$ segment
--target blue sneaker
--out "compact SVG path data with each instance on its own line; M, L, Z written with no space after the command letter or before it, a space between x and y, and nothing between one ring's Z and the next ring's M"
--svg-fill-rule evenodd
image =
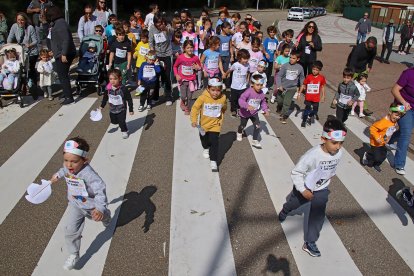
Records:
M310 256L315 257L320 257L321 255L321 254L315 242L305 242L302 248L303 250L303 251L307 252Z

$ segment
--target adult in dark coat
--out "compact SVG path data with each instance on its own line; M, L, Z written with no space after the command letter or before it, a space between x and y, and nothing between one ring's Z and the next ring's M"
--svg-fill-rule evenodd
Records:
M73 103L74 101L72 94L70 82L69 69L72 62L76 55L76 49L71 32L62 12L57 6L53 6L47 9L46 14L47 21L50 23L50 33L49 33L52 51L55 59L56 60L54 68L58 75L60 81L62 85L64 100L62 103L63 105Z
M409 19L408 21L407 19L406 24L404 24L401 30L401 42L399 46L398 52L400 55L409 54L409 50L410 48L409 46L405 52L404 50L407 44L410 45L409 42L414 36L414 30L412 22Z
M318 33L318 29L316 24L314 21L310 21L306 23L299 36L300 36L299 42L297 46L297 50L301 53L299 62L302 66L304 71L305 76L312 72L312 65L317 59L317 52L322 50L322 42L320 37Z

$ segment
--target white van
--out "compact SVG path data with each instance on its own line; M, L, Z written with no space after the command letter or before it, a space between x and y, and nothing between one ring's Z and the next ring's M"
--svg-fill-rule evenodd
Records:
M304 15L303 8L299 7L292 7L288 12L287 20L296 20L303 21L304 19Z

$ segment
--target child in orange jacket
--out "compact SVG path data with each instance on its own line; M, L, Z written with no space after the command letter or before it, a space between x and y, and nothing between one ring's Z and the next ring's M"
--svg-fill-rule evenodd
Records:
M381 170L380 166L386 158L387 154L387 150L386 145L390 139L392 135L397 129L397 122L402 115L405 111L404 106L393 103L390 106L389 113L383 118L373 124L370 128L370 144L371 148L369 151L365 152L362 161L363 165L373 166L379 173Z

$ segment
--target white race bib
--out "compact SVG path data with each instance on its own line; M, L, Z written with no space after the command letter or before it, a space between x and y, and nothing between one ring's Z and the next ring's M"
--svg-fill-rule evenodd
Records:
M116 57L121 58L125 58L127 54L127 50L123 50L118 48L116 48L116 52L115 53Z
M222 51L228 51L229 49L229 43L227 42L228 43L223 43L221 46Z
M252 66L256 66L258 63L258 59L252 58L251 57L250 61L249 61Z
M51 36L51 31L50 28L47 36L47 39L52 39Z
M218 68L218 59L211 59L207 61L207 69L212 70L214 70Z
M166 41L166 38L163 32L155 34L154 33L154 37L155 43L162 43Z
M305 49L305 54L310 54L311 52L310 46L306 46Z
M275 51L277 46L278 45L274 42L269 42L268 45L268 50L273 51Z
M338 162L338 160L334 160L325 162L327 164L319 164L319 166L305 177L305 185L308 189L312 191L317 190L323 186L326 182L336 174L336 169Z
M114 29L111 30L111 35L114 36L116 35L116 33Z
M146 56L148 53L150 49L145 47L141 46L139 50L139 54L143 56Z
M256 109L254 110L258 110L260 109L260 105L261 101L260 99L250 99L249 98L248 105L253 107Z
M51 62L49 61L43 64L43 66L44 71L48 72L46 73L51 73L53 68L53 66Z
M192 66L188 66L182 65L181 67L181 71L184 76L188 76L192 75L194 71L193 72L193 68Z
M352 96L348 95L340 94L339 102L345 105L349 104L348 103L352 98Z
M205 103L203 106L203 115L209 117L217 118L220 117L222 108L222 105L220 104L211 104Z
M143 70L143 77L146 78L152 78L156 76L156 73L154 68L153 67L149 67L145 66Z
M286 79L290 80L294 80L297 79L298 75L298 71L294 70L295 71L291 70L287 70L286 73Z
M307 93L310 94L318 94L319 92L319 88L320 84L319 83L317 84L307 84Z
M113 95L109 94L109 103L111 103L111 104L116 106L121 105L123 105L123 101L121 95Z
M233 76L237 79L246 79L247 75L247 70L246 73L243 73L242 70L236 70L234 71L233 72Z
M140 40L140 36L139 33L133 33L137 41Z
M68 194L71 196L80 196L87 197L89 196L87 191L85 183L82 179L72 178L65 177L68 189Z
M397 130L395 126L392 126L388 128L386 132L386 136L389 138L393 135L396 130Z

